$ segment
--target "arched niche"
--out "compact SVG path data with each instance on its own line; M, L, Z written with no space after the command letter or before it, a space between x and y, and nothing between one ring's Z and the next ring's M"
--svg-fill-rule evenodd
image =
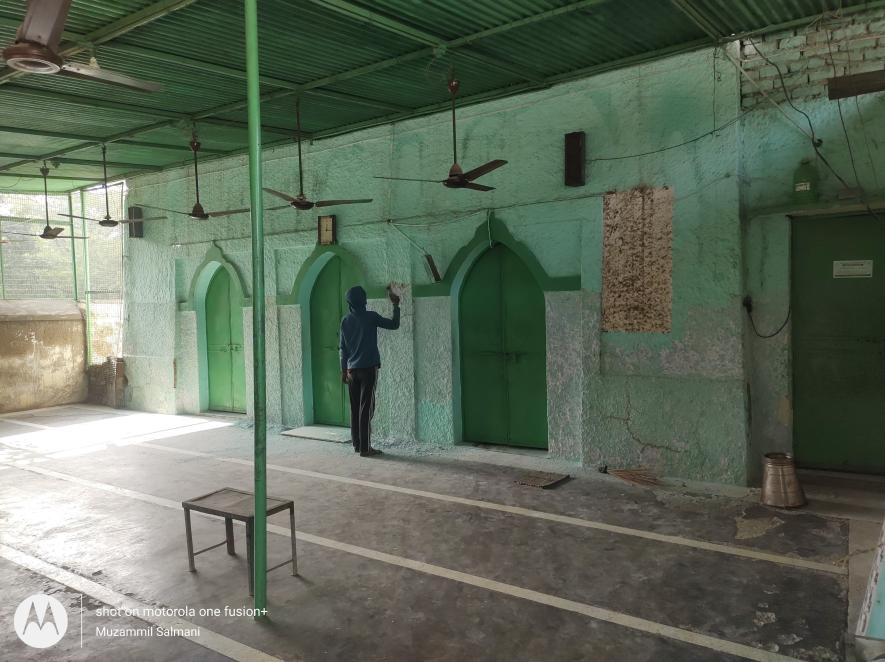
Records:
M539 288L544 292L571 291L580 289L580 276L553 277L548 274L529 248L514 238L504 223L491 214L486 222L479 225L472 240L458 251L448 268L442 282L415 287L415 296L449 296L451 313L453 412L454 438L457 443L464 440L463 424L461 358L462 352L460 332L462 323L460 301L464 284L472 268L485 253L497 245L503 245L513 253L526 268Z
M224 269L228 274L231 288L235 296L241 303L240 308L251 306L251 299L246 297L243 282L236 267L228 260L219 247L213 244L208 250L204 259L195 271L191 283L187 300L180 306L180 310L194 311L196 315L197 357L199 384L199 402L201 411L206 411L209 406L209 388L206 314L206 297L210 284L219 269Z
M384 287L372 287L368 283L360 261L348 250L337 245L330 246L318 246L301 266L289 294L279 297L278 305L299 305L301 325L301 370L304 424L314 424L314 373L312 343L311 295L323 270L335 259L341 260L347 271L355 275L355 280L365 288L370 298L379 298L384 295Z

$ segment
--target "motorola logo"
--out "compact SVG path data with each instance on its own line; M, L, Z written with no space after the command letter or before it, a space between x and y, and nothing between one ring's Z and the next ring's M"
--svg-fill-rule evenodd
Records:
M26 644L35 648L47 648L56 644L65 634L68 624L68 616L64 607L56 598L39 593L30 596L19 604L14 615L14 627L19 638Z

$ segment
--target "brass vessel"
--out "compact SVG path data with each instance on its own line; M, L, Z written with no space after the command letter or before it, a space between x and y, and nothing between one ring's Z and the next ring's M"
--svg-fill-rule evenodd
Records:
M806 499L798 478L794 459L791 454L778 452L764 454L764 467L761 499L763 504L781 508L794 508L806 505Z

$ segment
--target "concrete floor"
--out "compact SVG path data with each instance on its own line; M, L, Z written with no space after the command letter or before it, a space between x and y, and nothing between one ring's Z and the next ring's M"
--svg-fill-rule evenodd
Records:
M544 466L544 459L469 449L431 454L392 448L380 459L361 459L344 444L268 435L269 493L295 499L300 577L280 568L269 576L270 620L199 614L200 608L248 607L243 530L236 531L239 556L230 557L220 548L197 557L197 573L188 572L180 501L225 486L251 488L251 430L229 417L174 417L78 405L0 416L0 613L7 624L22 598L41 591L57 596L67 608L71 625L59 645L43 651L26 647L10 627L0 628L0 647L6 660L217 660L581 660L841 660L851 653L847 627L850 588L861 592L868 569L858 551L879 531L873 515L857 520L761 507L751 492L744 498L639 488L607 476L572 468L576 477L551 491L516 485L525 466ZM144 628L151 617L99 616L101 605L193 607L197 613L183 618L201 634L185 637L103 636L98 627ZM287 559L288 518L281 514L270 519L269 566ZM193 529L198 548L222 540L224 528L218 520L196 516Z

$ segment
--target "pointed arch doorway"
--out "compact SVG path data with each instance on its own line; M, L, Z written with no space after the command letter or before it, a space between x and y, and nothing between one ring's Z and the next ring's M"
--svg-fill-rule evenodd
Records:
M243 344L242 296L238 287L233 285L227 269L218 267L212 276L205 293L205 340L208 387L208 410L245 413L246 409L245 364Z
M342 383L339 353L339 333L341 321L348 310L344 294L351 287L360 283L357 273L349 264L336 255L327 261L317 276L310 293L310 340L311 384L313 395L313 421L317 424L345 427L350 425L347 387Z
M546 330L544 293L529 269L515 253L503 244L499 243L481 254L471 266L461 287L459 299L459 327L462 435L463 441L547 449L548 444L546 377Z

